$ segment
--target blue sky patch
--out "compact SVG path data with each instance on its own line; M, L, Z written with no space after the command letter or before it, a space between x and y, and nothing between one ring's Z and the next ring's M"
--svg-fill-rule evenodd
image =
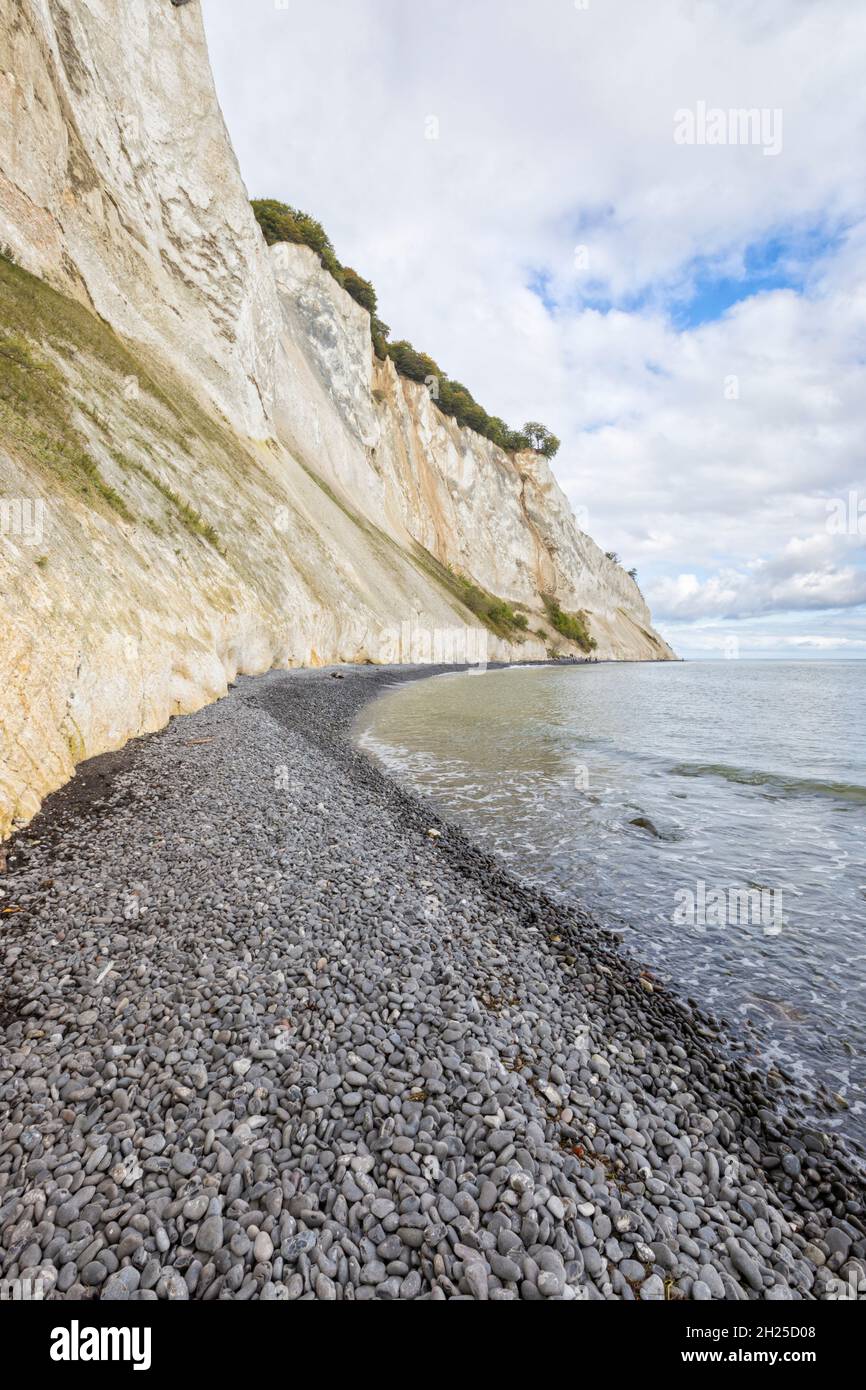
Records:
M719 258L694 261L685 280L689 287L688 293L672 304L669 310L672 322L677 329L686 330L719 319L734 305L758 294L783 289L802 293L816 265L835 252L844 238L843 229L829 231L823 223L804 228L790 228L746 245L739 268L734 272L721 273Z
M552 316L593 310L604 315L614 310L626 313L639 313L655 309L668 315L673 327L682 332L719 319L733 306L756 295L784 288L802 294L817 266L838 250L848 229L840 226L830 230L824 221L782 229L746 245L741 253L731 248L723 254L697 258L684 267L675 284L656 282L624 295L611 296L604 281L585 273L573 287L564 288L562 280L547 265L528 268L526 285ZM609 220L609 212L585 219L579 230L586 231Z

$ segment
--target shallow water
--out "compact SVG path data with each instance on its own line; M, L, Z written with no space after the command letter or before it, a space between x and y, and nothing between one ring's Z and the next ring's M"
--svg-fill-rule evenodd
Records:
M518 875L585 906L608 925L624 931L627 946L654 971L753 1038L755 1059L780 1063L806 1086L821 1082L848 1103L819 1123L866 1140L866 1107L863 1102L866 1006L866 662L732 662L527 668L442 676L397 687L362 712L358 742L404 783L434 799L441 814L470 828L474 837L506 859Z

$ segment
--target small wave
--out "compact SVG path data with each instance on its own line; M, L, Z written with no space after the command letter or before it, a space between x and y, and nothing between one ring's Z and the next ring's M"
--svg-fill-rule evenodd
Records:
M673 775L687 777L717 777L739 785L767 788L785 796L821 796L857 804L866 804L866 787L858 784L826 781L820 779L800 778L754 769L748 769L722 764L680 763L669 769Z

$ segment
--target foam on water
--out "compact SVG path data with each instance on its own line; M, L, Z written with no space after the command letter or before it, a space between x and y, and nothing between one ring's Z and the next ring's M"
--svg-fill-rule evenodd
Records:
M862 1103L866 1038L866 751L862 713L866 703L866 662L729 662L664 665L601 665L518 669L446 676L401 686L364 712L358 732L360 744L406 784L434 798L440 812L462 824L521 876L588 907L605 922L624 931L627 947L663 976L753 1037L756 1060L781 1063L807 1083L823 1083L848 1104L820 1122L866 1138L866 1112ZM720 920L682 919L682 895L762 892L775 904L772 923L723 913Z

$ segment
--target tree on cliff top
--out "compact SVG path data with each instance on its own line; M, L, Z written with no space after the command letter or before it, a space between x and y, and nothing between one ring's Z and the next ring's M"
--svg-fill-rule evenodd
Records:
M317 253L322 264L340 283L342 270L329 237L320 223L309 215L277 200L252 200L251 205L267 242L271 245L280 242L289 242L307 245Z
M439 379L444 375L434 360L427 355L417 350L406 340L398 340L388 344L387 350L399 373L418 382L427 382L428 378Z
M560 440L545 426L538 422L532 421L524 424L522 433L529 439L529 447L547 458L553 458L560 448Z
M343 267L342 271L341 282L346 291L375 318L377 307L377 295L371 282L365 279L351 267Z

